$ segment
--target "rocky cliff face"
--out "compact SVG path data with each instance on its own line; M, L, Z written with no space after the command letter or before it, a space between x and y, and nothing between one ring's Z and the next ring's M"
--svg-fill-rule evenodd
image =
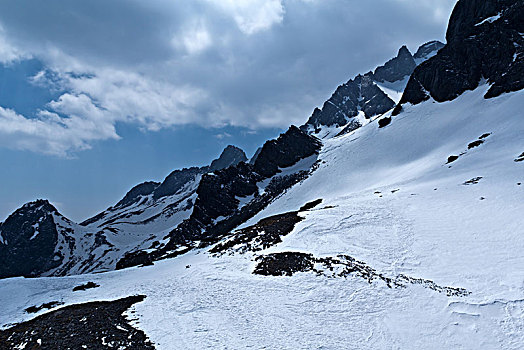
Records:
M407 103L416 104L431 98L439 102L453 100L467 90L473 90L485 79L491 86L485 97L494 97L506 92L516 91L524 88L524 39L522 34L524 30L524 2L515 0L460 0L455 7L451 16L446 36L447 40L446 46L440 50L438 54L416 68L409 81L399 105L396 109L394 114L400 113L401 105Z
M265 178L275 175L279 172L279 168L285 168L293 165L301 159L311 156L319 151L321 144L317 139L304 133L295 126L291 126L287 131L274 140L267 141L262 148L254 164L253 171Z

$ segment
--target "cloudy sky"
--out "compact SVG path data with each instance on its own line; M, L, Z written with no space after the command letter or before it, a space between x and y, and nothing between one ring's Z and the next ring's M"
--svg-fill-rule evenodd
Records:
M413 52L422 43L435 39L444 40L445 27L455 0L114 0L16 0L0 0L0 182L0 221L24 202L38 198L49 198L62 213L74 220L81 220L113 204L134 185L145 180L160 180L175 168L209 163L228 143L243 147L249 156L267 139L277 135L291 124L303 124L314 108L327 99L337 86L357 74L367 72L395 55L401 45L406 44Z

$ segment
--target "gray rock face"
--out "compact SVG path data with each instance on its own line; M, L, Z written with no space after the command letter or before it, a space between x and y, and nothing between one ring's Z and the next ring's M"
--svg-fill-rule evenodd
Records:
M38 200L26 204L8 217L4 223L0 225L0 232L2 239L0 245L0 278L16 276L34 276L60 265L62 257L55 255L55 249L58 239L58 234L53 217L53 213L57 213L56 209L46 200Z
M437 55L417 67L411 76L400 103L395 110L394 114L398 114L401 110L401 105L407 103L417 104L431 97L439 102L453 100L467 90L472 90L478 87L482 79L486 79L491 86L485 97L488 98L495 97L503 93L524 89L524 39L522 35L524 31L524 2L513 0L460 0L455 7L451 16L446 36L448 44L439 51Z
M246 155L243 150L237 147L230 145L228 145L223 151L219 158L213 161L209 167L209 171L214 171L226 168L230 166L235 165L241 162L246 162L248 159Z

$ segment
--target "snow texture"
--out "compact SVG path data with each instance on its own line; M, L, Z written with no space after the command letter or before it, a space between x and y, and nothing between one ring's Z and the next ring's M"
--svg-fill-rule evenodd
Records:
M145 332L159 349L264 349L521 349L524 339L524 188L524 162L513 161L524 151L524 118L524 92L509 93L490 100L482 98L489 87L485 85L452 101L438 104L430 100L415 106L408 105L387 127L379 129L376 120L350 134L325 140L318 169L306 180L296 185L246 224L252 224L265 217L294 210L315 199L323 198L322 204L301 215L305 217L281 243L261 252L213 257L204 248L149 266L97 274L51 278L13 278L0 281L0 327L35 317L22 311L29 306L57 300L67 305L94 300L111 300L137 294L147 295L146 299L134 307L134 325ZM441 286L464 288L472 294L451 297L419 285L391 288L350 275L346 278L331 278L308 272L297 273L291 277L253 276L254 256L287 251L313 253L317 258L345 254L364 262L386 276L407 275L432 281ZM451 164L445 164L449 155L459 153L485 133L491 133L484 143L472 149ZM101 287L73 293L71 288L91 280ZM476 185L464 186L463 182L478 177L483 177Z

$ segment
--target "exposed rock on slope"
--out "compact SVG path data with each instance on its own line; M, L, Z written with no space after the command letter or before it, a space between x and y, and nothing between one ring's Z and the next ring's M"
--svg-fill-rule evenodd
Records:
M243 163L203 177L197 191L198 196L191 217L169 234L177 242L190 241L204 238L209 240L224 234L233 227L217 231L211 228L216 222L218 218L228 218L237 214L242 207L240 199L252 198L252 200L264 198L263 205L267 205L269 201L289 186L284 182L278 183L279 179L269 183L268 188L263 190L268 194L261 197L259 182L272 177L280 173L280 169L289 167L301 160L317 154L322 144L314 137L308 135L293 126L275 140L266 141L254 165ZM244 220L248 218L246 212L242 216ZM206 233L206 227L211 231ZM260 208L251 214L257 213ZM249 205L249 199L245 205Z
M144 332L131 326L122 314L134 304L143 300L145 296L133 296L113 301L94 302L72 305L46 313L31 320L14 326L5 330L0 330L0 348L5 349L96 349L154 349L153 345L147 338Z
M64 256L55 253L55 248L59 239L59 233L55 224L54 217L57 213L56 209L46 200L37 200L37 201L26 204L9 216L5 222L0 225L0 234L2 238L0 241L0 278L15 276L34 276L51 269L59 266Z
M307 135L294 126L291 126L287 131L274 140L267 141L262 148L253 166L253 171L266 178L276 175L279 171L279 168L285 168L291 166L300 160L319 152L321 144L316 138Z
M399 113L402 104L408 103L416 104L433 97L438 102L453 100L467 90L472 90L479 86L481 80L486 79L491 86L485 96L487 98L494 97L506 92L516 91L524 88L524 37L524 2L515 0L460 0L455 7L451 16L446 36L447 40L447 45L439 51L437 55L417 67L410 78L399 105L395 110L395 114Z

